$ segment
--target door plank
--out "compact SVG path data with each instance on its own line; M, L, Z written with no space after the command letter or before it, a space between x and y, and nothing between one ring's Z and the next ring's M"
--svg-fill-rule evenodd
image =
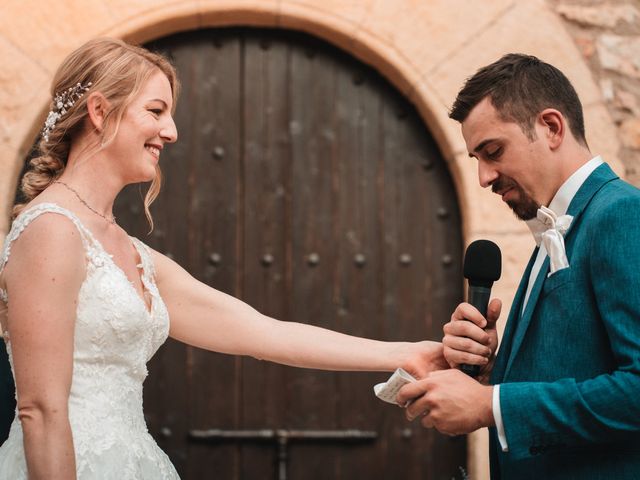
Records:
M244 299L264 314L283 320L289 320L287 278L290 262L288 244L290 225L290 194L287 103L287 51L272 44L270 36L265 33L244 37L243 72L243 158L244 215L240 220L243 233L243 245L244 265L242 293ZM281 366L245 358L242 363L242 420L244 428L280 428L284 420L283 388L286 384L285 369ZM269 472L275 472L275 450L273 445L246 444L242 447L243 457L240 478L267 478Z
M240 173L241 131L238 127L241 93L241 40L230 32L221 32L208 42L194 42L190 53L193 57L194 83L187 87L194 100L190 107L192 124L189 128L192 139L190 183L189 233L189 269L198 279L228 294L238 295L240 278L239 235L237 221L241 201L239 195L241 180ZM227 429L240 428L241 360L230 356L193 349L191 353L191 381L188 392L191 408L189 429L200 429L207 425ZM192 442L189 448L188 477L193 478L209 478L215 472L219 478L237 479L242 459L238 445L231 443L220 444L213 450L208 443Z

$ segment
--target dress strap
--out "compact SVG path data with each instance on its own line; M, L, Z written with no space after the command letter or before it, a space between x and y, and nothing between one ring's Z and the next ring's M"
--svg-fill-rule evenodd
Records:
M148 281L152 281L155 277L155 269L151 254L150 248L136 237L131 236L130 238L139 254L141 260L141 264L137 266L142 268L143 276Z
M88 257L91 258L90 252L99 246L91 233L72 212L54 203L40 203L24 211L15 219L9 232L5 240L0 257L0 273L9 261L11 247L13 243L28 226L34 220L44 213L54 213L62 215L70 219L76 226L79 232Z

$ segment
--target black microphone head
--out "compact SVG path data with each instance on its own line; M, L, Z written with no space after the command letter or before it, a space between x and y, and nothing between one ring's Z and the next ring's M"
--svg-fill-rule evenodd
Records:
M493 282L499 279L501 274L501 253L499 248L494 242L487 240L478 240L471 243L466 250L464 261L464 277L468 279L470 285L491 288Z

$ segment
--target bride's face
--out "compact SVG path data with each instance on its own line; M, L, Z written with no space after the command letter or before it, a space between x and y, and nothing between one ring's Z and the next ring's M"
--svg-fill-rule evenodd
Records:
M177 139L177 130L171 114L172 106L172 91L168 78L158 69L143 86L139 94L130 104L124 112L117 134L113 142L109 144L105 150L117 165L121 176L126 184L152 181L156 174L156 168L163 148L166 143L174 143Z

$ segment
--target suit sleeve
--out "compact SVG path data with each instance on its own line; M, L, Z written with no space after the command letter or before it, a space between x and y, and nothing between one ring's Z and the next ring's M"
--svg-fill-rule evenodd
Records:
M594 223L596 233L590 245L589 267L590 281L600 318L608 335L616 366L611 372L582 381L569 378L547 383L535 382L503 383L500 388L500 403L510 454L514 460L558 449L626 440L637 441L640 429L640 254L637 250L640 245L640 195L628 195L622 199L610 202Z

